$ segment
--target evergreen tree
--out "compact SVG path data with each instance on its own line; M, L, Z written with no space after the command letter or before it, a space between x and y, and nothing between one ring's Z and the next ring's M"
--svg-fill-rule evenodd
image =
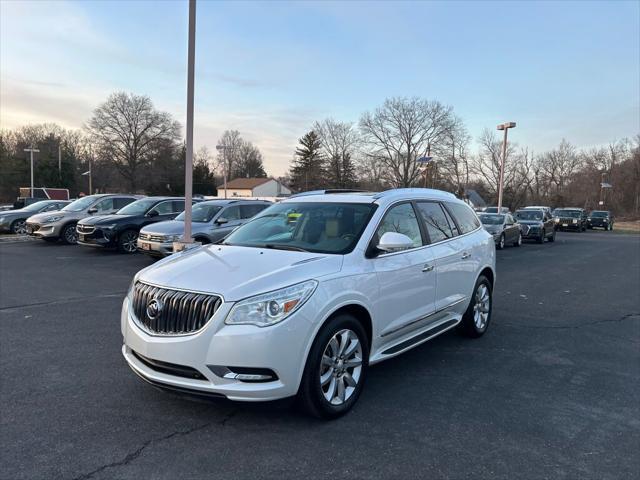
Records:
M299 146L296 148L294 160L290 170L291 180L291 185L294 191L304 191L322 189L326 188L326 160L321 153L321 141L318 135L314 131L310 131L299 140Z

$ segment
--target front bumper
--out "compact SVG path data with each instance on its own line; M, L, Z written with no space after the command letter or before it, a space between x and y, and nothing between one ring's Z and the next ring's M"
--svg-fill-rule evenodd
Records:
M149 383L166 388L200 395L223 396L231 400L248 401L269 401L296 395L304 367L309 340L313 333L313 307L310 301L289 318L279 324L264 328L248 325L227 325L223 323L233 304L223 303L205 327L194 334L178 336L160 335L150 335L137 326L129 311L129 299L124 300L121 317L121 324L124 341L122 352L125 359L132 370ZM219 372L220 367L231 367L235 369L269 370L274 373L276 380L261 382L248 382L222 376ZM153 365L154 361L182 370L195 370L198 374L193 376L172 373L168 370Z
M560 220L562 221L555 223L557 229L562 230L582 230L582 226L581 223L575 223L575 224L570 221L564 221Z
M78 239L77 243L80 245L94 247L112 247L116 246L115 239L115 234L107 231L96 229L89 233L85 232L79 225L76 229L78 235Z
M57 223L46 224L42 224L30 222L27 221L27 233L32 236L40 238L56 238L60 236L62 225Z
M173 242L159 242L147 240L143 240L138 237L137 243L137 247L139 252L154 256L161 257L167 256L173 254Z
M522 238L525 239L538 239L542 233L542 229L540 227L534 226L536 227L530 227L523 232L522 234Z

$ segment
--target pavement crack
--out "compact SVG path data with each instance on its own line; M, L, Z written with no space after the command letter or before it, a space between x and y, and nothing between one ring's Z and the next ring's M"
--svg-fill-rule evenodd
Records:
M46 306L61 304L105 298L120 297L124 298L125 290L120 292L116 292L91 296L71 297L62 299L43 302L36 302L28 304L16 305L14 306L0 307L0 312L16 310L24 308Z
M583 323L571 325L530 325L526 324L516 325L511 323L503 324L506 326L527 328L534 329L574 329L601 324L612 323L617 323L621 322L630 318L636 317L640 318L640 313L629 313L617 318L610 319L596 320L597 321Z
M177 437L185 436L204 429L212 425L213 421L187 430L176 431L162 437L151 439L145 442L133 452L129 453L121 460L103 465L92 471L74 478L74 480L87 480L101 472L108 469L127 465L139 458L142 454L149 446ZM221 422L223 424L237 412L232 412L232 414L228 414Z

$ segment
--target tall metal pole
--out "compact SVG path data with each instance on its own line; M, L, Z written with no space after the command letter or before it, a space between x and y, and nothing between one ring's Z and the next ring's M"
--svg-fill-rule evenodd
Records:
M59 143L58 148L58 162L59 178L61 181L61 146Z
M503 191L504 171L506 154L507 142L507 136L508 128L504 128L504 133L502 149L502 153L500 169L499 180L498 205L498 213L501 213Z
M192 209L192 194L193 180L192 176L193 166L193 127L194 105L194 75L195 53L196 4L196 0L189 0L189 21L188 44L188 61L187 84L187 107L186 130L186 148L185 171L185 203L184 228L183 243L192 243L191 233Z
M32 144L29 148L25 148L24 151L30 153L30 184L31 198L35 197L34 196L34 173L33 154L34 152L38 153L39 149L34 149Z
M92 195L92 164L91 157L89 157L89 195Z
M223 162L224 166L223 170L224 178L224 198L227 199L227 181L228 177L227 172L227 159L226 155L227 149L226 145L223 149Z

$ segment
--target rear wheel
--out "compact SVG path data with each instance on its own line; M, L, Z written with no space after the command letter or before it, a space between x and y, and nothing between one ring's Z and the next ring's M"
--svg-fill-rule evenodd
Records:
M22 219L18 219L11 223L10 229L11 233L16 234L23 235L27 233L26 220Z
M315 416L327 419L336 418L348 412L356 402L363 388L368 367L369 348L367 335L361 323L351 315L345 314L334 317L323 326L317 336L309 353L299 392L299 398L304 410Z
M502 234L497 245L497 249L501 250L504 249L505 245L505 238L504 234Z
M129 254L137 252L137 245L138 233L134 230L126 230L119 236L118 241L118 249L120 252Z
M522 233L519 233L516 242L514 244L515 247L520 247L522 244Z
M488 328L491 319L492 305L492 286L489 280L485 276L481 275L476 282L473 295L469 304L468 308L463 317L461 323L461 330L468 336L475 338L482 336Z
M76 228L76 224L69 224L62 228L61 237L64 243L69 244L76 244L78 239Z
M555 240L556 235L556 231L554 230L552 234L549 238L548 241L550 242L554 242Z
M546 234L545 230L542 230L541 234L537 239L537 243L541 244L544 243L544 240L546 236Z

